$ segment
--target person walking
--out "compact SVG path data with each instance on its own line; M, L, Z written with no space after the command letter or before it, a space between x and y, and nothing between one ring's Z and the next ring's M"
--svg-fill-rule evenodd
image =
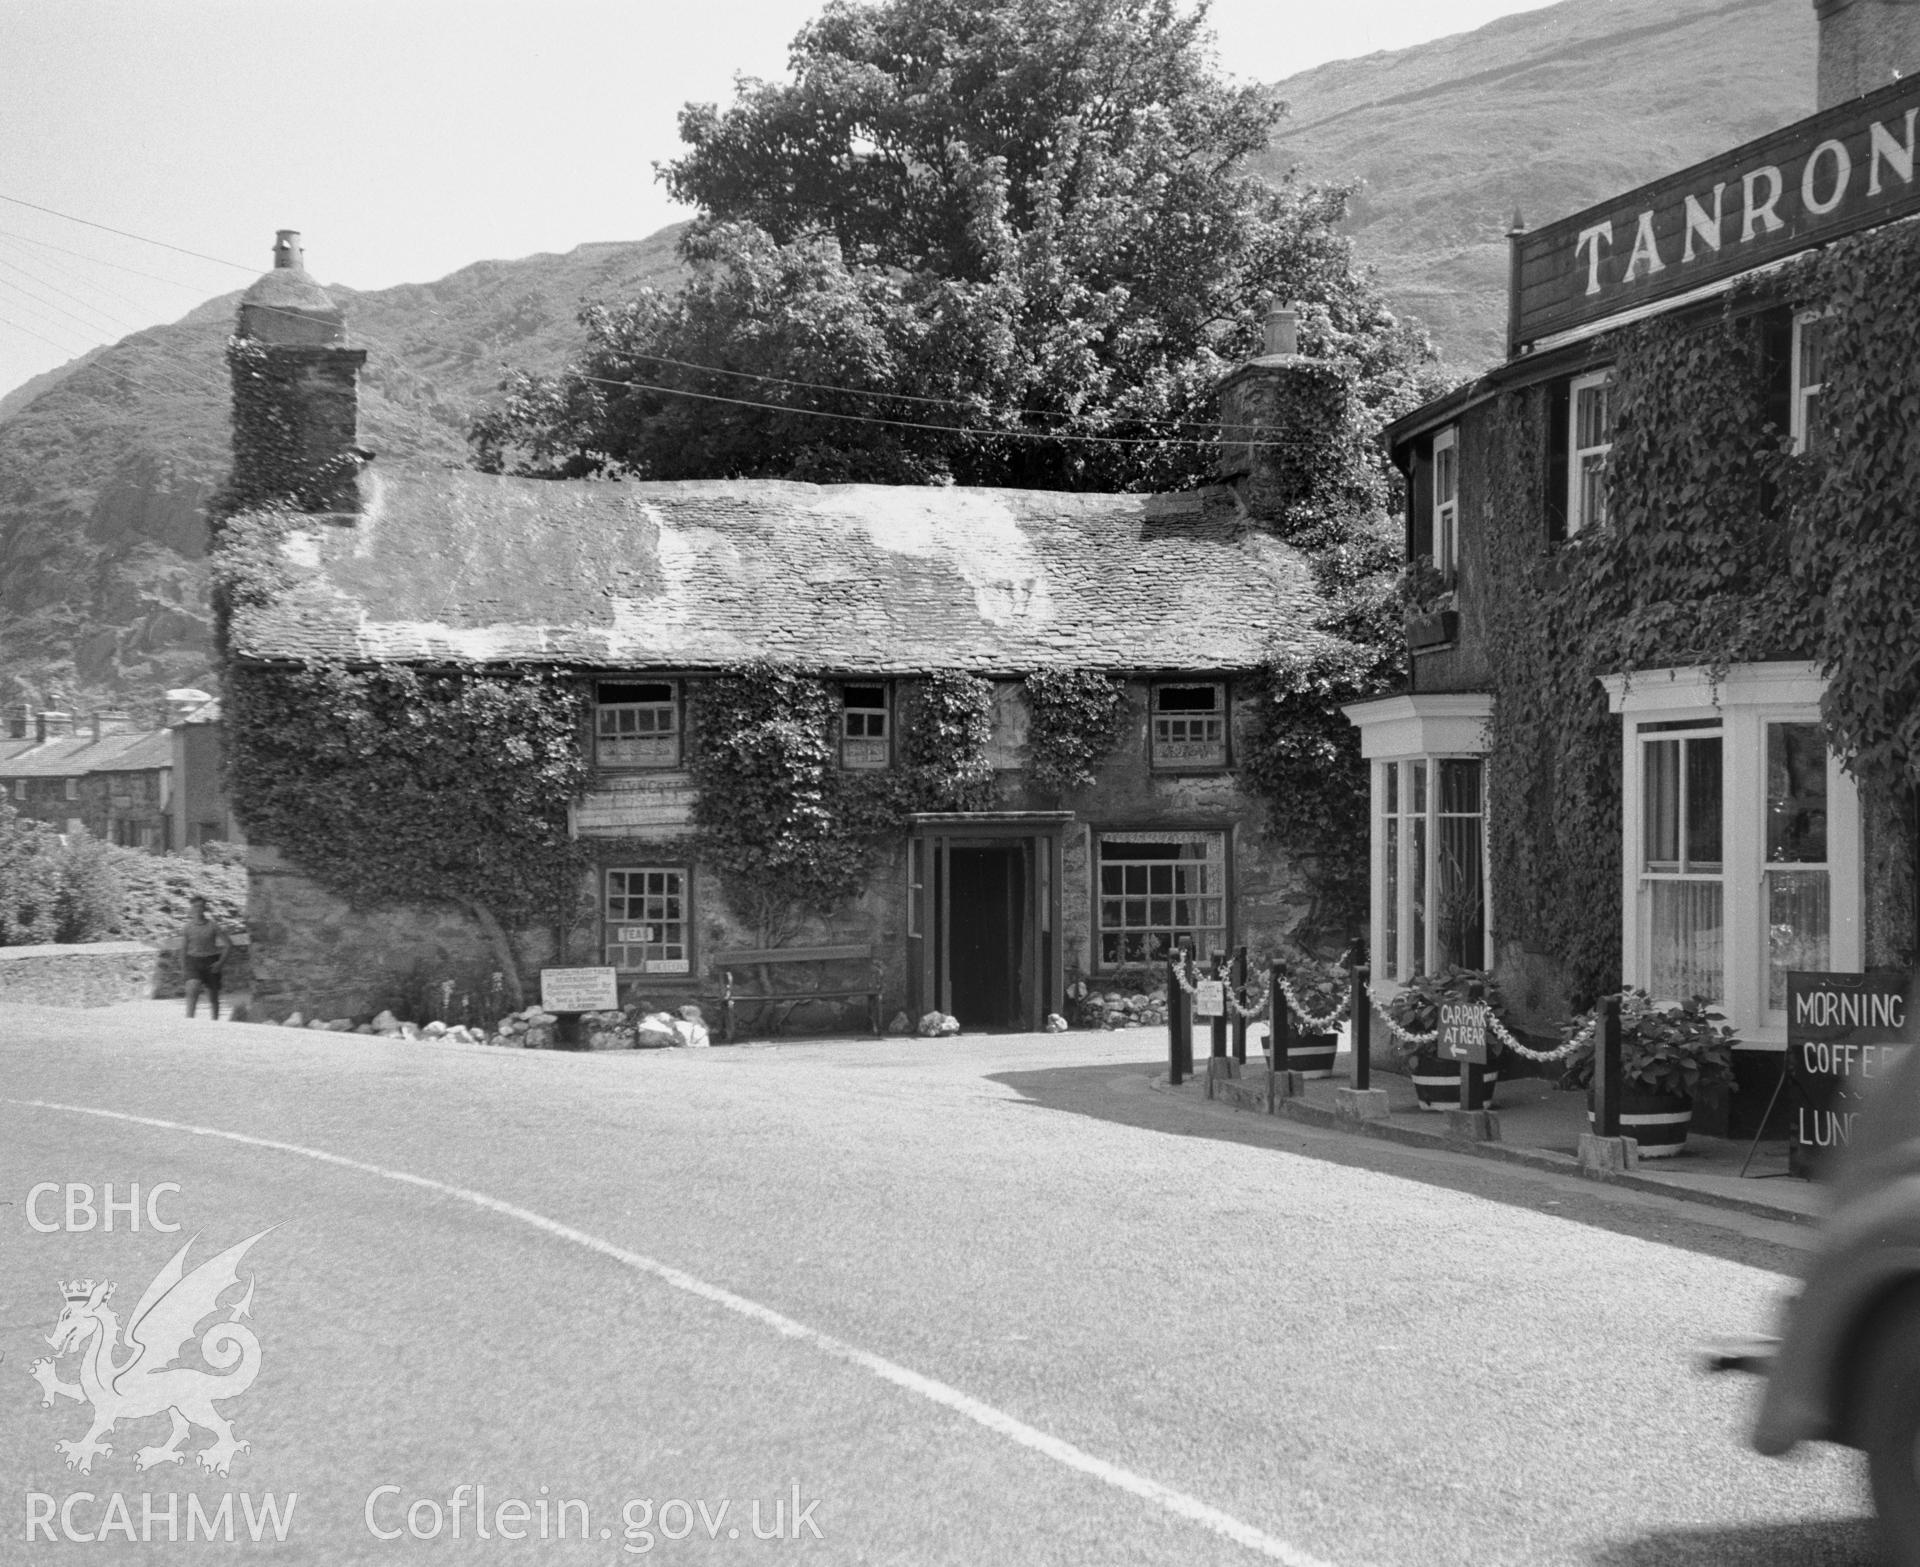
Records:
M224 926L209 916L207 900L199 895L190 898L190 916L183 930L182 946L185 983L186 1016L193 1017L203 987L208 995L213 1020L218 1021L222 967L232 944Z

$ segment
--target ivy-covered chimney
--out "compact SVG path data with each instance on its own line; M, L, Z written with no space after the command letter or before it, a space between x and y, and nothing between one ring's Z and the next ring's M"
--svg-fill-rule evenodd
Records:
M1252 517L1285 530L1296 512L1326 504L1330 486L1341 485L1347 472L1356 375L1345 361L1307 357L1299 352L1297 309L1277 306L1265 316L1263 354L1231 370L1220 386L1220 450L1215 477L1232 488Z
M357 375L367 350L345 346L344 312L306 271L299 233L281 229L274 245L274 265L243 296L229 353L233 385L233 467L230 485L233 510L281 502L314 513L353 513L359 509L355 475L371 454L357 444Z

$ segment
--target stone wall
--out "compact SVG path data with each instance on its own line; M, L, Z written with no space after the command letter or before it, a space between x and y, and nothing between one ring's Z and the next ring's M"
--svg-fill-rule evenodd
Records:
M141 943L113 942L89 944L0 947L0 1003L94 1008L153 996L157 951Z

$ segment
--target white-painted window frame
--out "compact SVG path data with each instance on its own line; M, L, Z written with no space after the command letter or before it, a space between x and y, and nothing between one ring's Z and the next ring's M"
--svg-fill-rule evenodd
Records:
M1792 325L1791 348L1791 380L1790 431L1793 449L1797 454L1812 451L1819 431L1814 416L1818 402L1826 387L1823 351L1821 357L1822 374L1819 380L1809 379L1807 362L1809 337L1818 343L1823 336L1827 314L1819 311L1796 312Z
M1785 1012L1767 1006L1766 821L1767 804L1766 747L1769 723L1818 723L1823 680L1812 663L1786 661L1732 666L1717 682L1705 668L1646 670L1604 679L1613 711L1623 718L1623 823L1622 942L1624 980L1629 986L1647 987L1653 970L1644 927L1648 924L1641 853L1644 841L1645 783L1642 723L1719 718L1722 738L1723 1011L1745 1047L1781 1050L1785 1047ZM1860 810L1857 790L1836 755L1827 757L1827 870L1829 877L1829 968L1835 972L1860 972L1864 962L1864 901Z
M1568 488L1566 514L1566 533L1569 539L1606 523L1605 464L1612 445L1613 417L1611 390L1613 374L1611 367L1573 377L1568 387ZM1605 440L1581 444L1581 392L1606 390ZM1593 491L1598 500L1591 513L1586 505L1587 489L1584 481L1589 460L1597 464L1598 481Z
M1434 565L1450 583L1458 573L1460 554L1459 447L1457 426L1450 426L1435 435L1432 448L1432 544Z

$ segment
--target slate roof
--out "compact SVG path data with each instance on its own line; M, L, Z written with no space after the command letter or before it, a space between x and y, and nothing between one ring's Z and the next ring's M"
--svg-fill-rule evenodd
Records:
M1222 671L1252 668L1273 639L1301 648L1319 639L1306 625L1320 603L1303 556L1243 519L1226 490L1144 495L742 481L635 483L527 480L456 470L385 469L376 464L361 475L363 513L293 535L285 549L295 582L271 604L236 614L231 643L241 658L428 662L532 662L619 669L703 669L764 655L826 672L907 674L945 666L1014 674L1042 667Z
M38 743L31 739L0 740L0 778L77 777L93 773L146 771L171 767L171 737L166 729L102 735L97 741L90 734Z

